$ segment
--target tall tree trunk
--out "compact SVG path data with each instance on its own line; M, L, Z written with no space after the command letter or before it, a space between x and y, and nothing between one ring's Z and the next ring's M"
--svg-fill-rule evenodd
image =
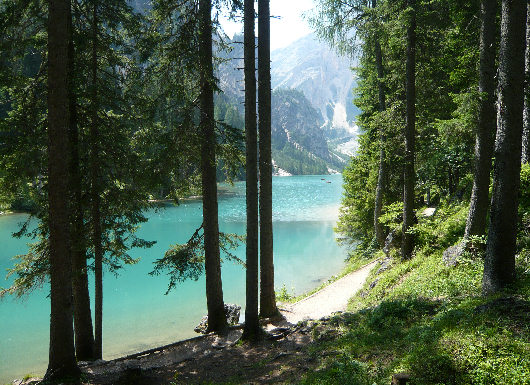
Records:
M525 66L525 89L524 93L525 97L524 102L524 123L523 140L523 144L522 163L530 163L530 2L527 6L526 38Z
M221 275L219 241L218 210L216 175L215 132L213 86L212 39L211 0L199 0L199 7L200 31L199 44L201 93L200 98L201 115L200 119L201 135L201 160L203 207L204 242L205 254L206 288L208 315L208 331L223 332L226 328L227 324L224 306Z
M49 225L50 290L51 304L49 362L45 378L49 381L54 382L66 377L79 375L74 348L72 292L72 265L69 247L69 209L68 205L69 181L68 164L64 160L69 158L69 148L68 131L70 123L70 107L69 94L70 86L68 56L71 22L70 0L49 0L48 34L48 179Z
M101 202L100 191L101 187L100 168L100 156L99 145L100 137L98 123L98 89L97 85L98 69L98 1L93 1L92 18L92 36L91 79L91 109L90 142L91 147L90 158L91 200L92 234L92 240L94 252L95 296L95 359L102 359L102 330L103 308L103 258L102 235L101 210Z
M526 17L526 1L520 0L502 0L501 42L499 68L498 124L496 137L494 179L491 206L491 218L489 227L483 278L483 294L495 293L515 279L515 261L517 226L517 215L520 178L523 118L524 64Z
M271 143L271 85L270 62L270 5L269 0L258 0L258 77L259 85L258 89L259 137L259 168L260 180L259 203L260 231L260 313L261 317L271 317L279 315L276 303L274 288L273 239L272 206L272 166Z
M411 9L410 21L407 30L406 76L406 125L404 134L405 140L404 172L403 213L403 225L402 258L407 259L411 258L414 246L414 242L413 235L408 232L414 223L415 219L414 204L415 169L414 165L415 151L415 111L416 91L415 87L416 37L416 29L415 0L408 0L408 5Z
M386 178L387 166L386 167L384 144L385 146L385 136L382 128L380 128L380 155L378 177L375 197L374 220L374 226L376 239L380 247L384 246L385 240L385 233L384 226L378 221L381 215L383 203L383 195L385 187L384 183ZM378 79L379 112L386 110L386 97L384 87L384 71L381 47L378 33L376 33L374 45L374 50ZM372 0L372 8L377 8L377 0Z
M77 117L76 95L73 85L73 81L75 74L75 51L72 37L69 44L69 67L71 83L70 88L70 120L69 135L71 151L70 166L70 183L72 215L71 236L71 247L73 270L72 277L75 347L77 361L88 361L94 359L94 340L88 283L87 264L82 196L82 191L79 158L79 137Z
M474 180L469 212L466 225L465 237L484 235L486 227L487 213L489 205L489 186L496 125L495 96L495 75L496 69L495 65L496 51L495 43L496 31L496 0L482 0L481 5L480 62L479 85L480 100L479 109L479 118L476 137Z
M259 322L258 303L258 284L259 278L258 274L259 261L258 257L259 247L258 188L257 139L256 93L255 34L255 13L254 0L245 0L244 7L244 39L245 81L245 121L246 143L246 202L247 224L246 253L246 294L245 325L242 338L253 341L257 339L261 333Z

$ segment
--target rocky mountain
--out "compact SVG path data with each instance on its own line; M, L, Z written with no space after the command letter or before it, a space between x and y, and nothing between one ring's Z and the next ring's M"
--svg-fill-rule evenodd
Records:
M291 173L326 173L342 169L348 157L354 153L356 141L356 127L353 123L357 112L352 103L352 93L355 83L348 60L338 56L323 43L317 41L313 34L299 40L288 47L272 52L271 72L273 89L272 102L273 157L277 167ZM217 55L221 60L217 72L220 87L228 99L244 114L243 54L242 35L236 35L229 43L230 50L218 51Z
M281 149L287 143L291 143L295 148L307 150L310 153L324 160L330 160L330 155L326 140L323 131L319 129L322 123L322 118L318 112L311 105L308 99L299 91L292 89L282 89L273 91L272 104L272 134L275 141L274 146Z
M353 104L353 90L356 84L351 68L356 64L349 59L338 55L324 42L319 41L314 34L302 38L285 48L276 50L271 53L271 72L273 89L293 88L302 92L310 102L313 107L320 111L325 127L332 130L327 136L341 136L356 135L354 120L359 111Z

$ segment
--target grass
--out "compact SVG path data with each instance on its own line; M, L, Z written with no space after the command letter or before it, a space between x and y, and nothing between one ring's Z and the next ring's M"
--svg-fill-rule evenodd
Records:
M416 229L423 240L413 259L404 262L394 257L389 269L377 275L375 268L361 292L349 301L349 312L322 323L320 327L338 330L337 337L317 342L310 347L311 354L317 357L331 357L322 361L319 369L308 374L301 380L300 384L325 384L359 385L388 384L393 373L404 372L411 374L413 384L472 384L477 385L508 384L519 385L530 384L530 265L525 253L517 261L518 281L504 292L492 297L481 296L482 258L465 254L456 267L446 267L442 260L443 249L456 242L464 220L462 207L457 206L440 213L438 218L421 220Z

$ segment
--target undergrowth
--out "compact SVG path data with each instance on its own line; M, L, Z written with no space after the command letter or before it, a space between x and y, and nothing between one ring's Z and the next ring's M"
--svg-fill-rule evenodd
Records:
M369 385L388 384L393 373L404 372L411 375L411 384L468 384L479 385L506 384L521 385L530 384L530 254L527 249L521 249L517 258L517 282L502 293L491 297L482 297L481 292L483 261L480 249L462 254L455 267L448 267L443 263L442 254L447 247L461 242L468 207L458 204L445 204L430 218L421 218L413 230L418 246L411 260L401 261L394 249L387 269L378 273L378 267L374 268L363 289L350 301L349 312L337 315L321 326L338 329L338 337L314 343L310 349L312 355L323 358L320 369L307 374L300 382L305 385L314 384Z

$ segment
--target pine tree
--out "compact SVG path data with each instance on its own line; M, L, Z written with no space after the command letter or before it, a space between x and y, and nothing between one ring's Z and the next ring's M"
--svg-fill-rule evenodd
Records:
M414 203L415 171L415 131L416 111L415 107L416 99L415 73L416 69L416 9L415 0L408 0L410 16L407 28L406 74L406 124L404 133L405 141L404 170L403 215L403 223L402 230L403 234L402 249L402 257L405 259L411 258L414 246L413 234L408 233L415 221Z
M527 9L526 36L525 66L525 86L524 111L523 142L522 163L530 163L530 4L528 4Z
M71 17L70 2L63 0L51 0L49 4L48 31L48 160L49 237L51 300L49 365L45 376L46 381L57 382L67 377L77 377L79 373L75 357L72 312L72 261L68 243L69 225L68 190L69 176L67 164L63 161L69 158L69 150L68 131L70 123L70 107L69 94L70 86L68 57L69 53L69 40L71 36Z
M94 359L94 340L88 280L87 255L85 236L85 226L83 204L83 185L80 168L80 153L79 133L77 117L77 99L74 81L70 85L70 119L69 136L71 152L70 159L70 189L72 218L71 219L71 230L72 274L74 326L76 357L78 361L89 361ZM75 48L72 34L69 44L69 63L70 79L75 80Z
M212 5L210 0L199 0L199 49L200 71L200 87L201 91L200 98L201 156L203 208L204 243L205 261L207 306L208 310L208 331L223 332L227 325L223 297L220 260L218 214L216 175L216 157L215 146L216 142L214 114L212 46L212 24L211 15Z
M502 7L500 60L499 64L498 121L495 150L495 159L493 189L491 204L491 216L486 249L482 289L484 294L495 293L515 280L515 262L519 189L520 179L523 118L525 58L526 2L522 0L502 0Z
M272 207L272 166L271 143L271 84L270 61L270 5L269 0L258 0L258 103L259 125L259 171L260 179L259 202L260 232L260 316L265 317L273 317L279 315L276 303L274 288L273 238Z
M258 170L256 104L255 47L255 33L254 29L255 13L254 0L245 0L244 7L244 47L245 69L245 122L246 144L246 199L247 221L246 254L246 294L245 323L243 338L249 340L255 340L259 337L261 329L259 323L258 301L259 261L258 255L259 249L258 190Z
M374 215L374 225L376 240L381 247L384 246L385 240L385 231L383 225L378 221L381 215L383 204L383 194L384 194L387 169L384 145L385 147L385 136L383 132L383 127L380 127L380 146L379 167L377 184L375 196ZM384 70L381 46L380 41L380 34L376 30L374 38L374 53L377 71L378 87L379 111L382 112L386 109L386 98L384 86ZM377 0L372 0L372 8L376 10L377 4Z
M480 17L481 21L480 46L479 93L480 93L479 116L476 138L474 180L469 212L465 232L465 237L484 235L486 228L486 221L489 202L489 186L496 125L495 98L495 76L496 68L495 64L496 52L496 0L481 0L481 6Z

